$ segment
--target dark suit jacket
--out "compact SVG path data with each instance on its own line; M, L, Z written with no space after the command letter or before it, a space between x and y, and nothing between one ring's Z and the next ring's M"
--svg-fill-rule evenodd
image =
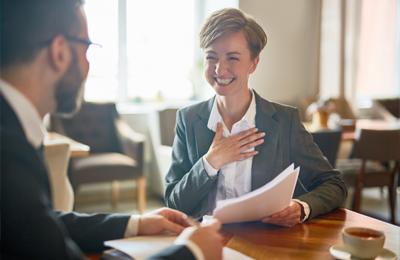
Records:
M104 250L103 241L122 238L124 234L130 215L114 214L94 214L90 215L71 212L71 213L52 211L51 192L47 172L43 163L43 155L32 147L28 142L21 126L15 114L1 95L1 123L0 127L1 133L1 250L3 259L81 259L85 258L81 251L92 252L100 252ZM174 246L154 257L153 259L170 259L184 254L186 259L194 258L185 246Z
M254 91L256 104L256 126L260 132L265 132L264 143L255 148L259 153L253 158L252 169L252 190L259 188L270 181L292 163L300 167L299 179L294 192L294 197L306 202L310 207L310 220L318 215L326 213L343 204L347 194L346 186L341 180L339 171L333 169L313 141L311 136L305 129L301 122L298 109L268 101L262 98ZM212 143L215 133L207 127L207 125L215 97L207 101L178 110L177 116L176 134L173 146L171 167L165 178L166 187L165 200L168 206L182 211L199 219L213 207L215 200L218 178L210 178L203 165L202 156L206 154Z

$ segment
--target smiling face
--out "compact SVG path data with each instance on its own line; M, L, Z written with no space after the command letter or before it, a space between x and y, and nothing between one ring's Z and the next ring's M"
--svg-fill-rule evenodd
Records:
M231 33L227 33L218 38L214 41L206 48L204 49L205 69L205 76L207 81L214 89L218 95L228 97L239 97L247 92L248 92L248 83L249 75L255 71L259 60L259 56L252 60L246 39L242 32L233 32Z

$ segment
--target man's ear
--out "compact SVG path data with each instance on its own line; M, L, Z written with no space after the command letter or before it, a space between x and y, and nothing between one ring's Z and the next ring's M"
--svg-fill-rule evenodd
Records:
M253 60L253 64L251 68L250 69L249 74L252 74L256 69L258 65L260 58L260 56L258 56Z
M49 57L50 65L54 70L56 73L60 73L63 74L68 68L71 61L71 52L70 47L66 38L62 35L57 35L52 41L49 45L48 48Z

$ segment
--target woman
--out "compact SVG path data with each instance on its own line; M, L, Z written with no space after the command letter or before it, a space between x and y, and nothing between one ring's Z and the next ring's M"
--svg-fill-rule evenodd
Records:
M259 54L266 44L267 40L265 32L255 20L239 10L230 8L214 12L204 23L200 32L200 47L204 50L205 68L205 77L217 94L207 101L178 110L177 116L176 135L173 146L172 165L166 177L166 187L165 200L168 206L182 211L199 219L206 214L212 214L216 201L241 196L266 184L292 163L301 167L299 178L294 194L294 199L287 208L270 216L265 216L263 222L286 226L293 226L300 222L328 212L342 205L347 195L345 184L341 181L339 172L333 169L312 140L311 136L304 128L300 121L298 109L268 101L260 97L248 84L249 77L256 69L260 58Z

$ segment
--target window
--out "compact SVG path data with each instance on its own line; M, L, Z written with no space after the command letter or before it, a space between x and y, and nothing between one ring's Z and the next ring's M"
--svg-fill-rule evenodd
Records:
M353 101L357 100L398 97L400 95L399 70L400 55L399 50L400 44L399 40L400 36L399 26L400 22L400 9L398 0L389 0L381 1L377 0L363 1L358 0L350 1L323 0L322 11L321 36L320 83L320 91L333 97L341 96L341 94ZM340 93L340 73L344 73L344 93ZM341 36L344 37L345 49L341 51ZM341 54L344 54L344 65L340 63ZM344 27L340 28L343 21Z
M90 39L94 42L102 44L103 48L90 47L87 53L87 57L90 63L90 68L85 88L85 99L89 101L116 101L118 96L118 82L117 78L118 74L118 8L117 1L101 0L86 0L85 9L88 23L89 35Z
M191 80L193 66L194 48L194 0L157 0L141 1L121 0L117 1L101 0L86 0L85 9L87 17L90 40L103 44L103 48L99 49L90 48L87 55L91 66L85 88L85 99L89 101L150 101L164 99L188 99L193 96L193 88Z
M146 1L138 0L86 0L85 10L88 22L89 36L92 41L103 45L102 49L90 48L87 55L90 63L90 68L85 90L85 101L120 101L147 102L167 100L169 101L207 98L215 93L209 88L203 76L202 54L198 46L198 32L204 20L211 12L226 7L239 7L239 0L150 0Z
M194 1L186 0L151 0L147 1L127 1L127 46L128 68L127 72L128 78L127 84L128 98L141 99L148 101L155 99L188 99L193 96L192 75L194 48Z
M388 0L384 1L363 1L361 12L360 44L358 64L357 91L358 97L377 98L397 97L400 95L399 74L399 13L400 8L397 0Z
M341 11L340 7L341 2L334 0L324 0L322 3L321 37L320 56L320 92L333 98L339 97L340 75L340 43L341 37L340 33Z

